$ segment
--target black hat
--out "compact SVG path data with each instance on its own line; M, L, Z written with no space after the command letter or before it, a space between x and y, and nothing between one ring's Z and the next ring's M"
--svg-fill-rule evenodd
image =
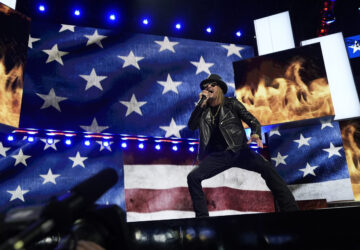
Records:
M216 74L211 74L208 78L202 81L201 80L200 87L202 90L206 88L205 87L206 84L216 82L221 89L222 89L224 94L228 93L227 92L227 84L224 82L222 80L220 76Z

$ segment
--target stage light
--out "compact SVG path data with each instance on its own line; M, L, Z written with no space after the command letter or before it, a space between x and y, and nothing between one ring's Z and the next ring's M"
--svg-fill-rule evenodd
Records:
M13 141L14 139L15 138L11 135L10 134L7 138L8 141Z
M127 148L127 143L126 142L122 142L121 145L122 148Z
M144 18L142 21L142 24L146 26L149 24L149 19L148 18Z
M173 151L177 151L178 149L178 148L175 144L172 148Z
M75 17L76 16L80 16L81 14L80 10L79 9L75 9L74 12Z
M104 141L103 144L104 147L108 147L109 145L109 141Z
M139 143L138 146L139 149L144 149L145 145L144 147L144 143Z
M71 143L72 143L70 139L66 139L65 142L66 145L71 145Z
M27 138L28 142L34 142L34 137L32 136L30 136Z
M192 152L196 151L195 150L195 149L192 145L190 148L189 146L189 151Z
M41 12L45 12L46 8L45 9L45 5L41 4L38 6L38 10Z
M48 138L47 140L47 144L53 144L54 143L54 139L52 138Z
M116 19L116 15L112 13L112 14L109 15L109 20L111 21L115 21Z
M237 37L241 37L242 34L241 31L238 31L235 33Z
M212 28L211 27L207 27L206 30L207 33L211 33L212 32Z
M160 150L161 148L160 144L157 144L155 147L156 150Z
M91 144L89 140L85 140L84 143L84 145L89 146L91 145L89 144Z
M179 30L183 27L182 26L181 23L177 23L175 26L176 29Z

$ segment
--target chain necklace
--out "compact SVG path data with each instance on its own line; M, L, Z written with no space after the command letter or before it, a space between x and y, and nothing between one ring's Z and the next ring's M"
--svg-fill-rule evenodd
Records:
M211 122L214 126L215 120L215 118L218 114L220 110L220 106L222 105L219 105L215 114L213 115L211 111L210 112L211 118Z

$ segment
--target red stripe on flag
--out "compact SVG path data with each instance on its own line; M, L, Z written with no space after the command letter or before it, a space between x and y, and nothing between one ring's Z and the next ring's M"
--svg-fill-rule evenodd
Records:
M185 187L177 187L179 188L163 189L158 190L150 189L125 189L126 207L127 212L149 213L167 210L193 211L192 203L188 189ZM225 187L218 187L216 188L204 188L204 192L207 198L209 211L234 210L246 212L274 212L274 200L271 191L257 191L241 190Z

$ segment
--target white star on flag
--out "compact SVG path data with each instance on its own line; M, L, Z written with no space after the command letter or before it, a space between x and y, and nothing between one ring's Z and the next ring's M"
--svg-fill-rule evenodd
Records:
M106 149L111 152L112 151L110 145L114 143L113 142L109 142L109 145L108 146L104 146L104 145L102 141L96 141L100 146L99 152L100 151L101 151L105 149Z
M165 36L163 41L156 41L154 42L158 44L162 47L160 47L159 52L166 50L168 50L174 53L175 53L174 46L178 44L180 42L170 42L167 36Z
M209 68L213 66L215 64L213 63L206 63L201 55L199 62L197 62L191 61L192 64L197 67L196 74L196 75L202 72L205 72L210 75L211 74Z
M289 156L287 155L282 156L280 153L281 152L278 152L277 157L270 158L276 162L275 164L275 168L276 167L281 164L287 165L285 161L285 159Z
M16 155L12 155L11 157L15 159L16 159L16 161L14 165L15 166L20 163L21 163L26 166L27 166L26 159L30 158L32 156L28 155L24 155L22 149L20 149L18 154Z
M64 97L56 96L56 94L53 88L51 88L48 95L41 94L37 93L35 94L37 95L45 101L40 109L42 109L47 108L51 106L58 110L60 113L61 111L60 107L58 103L69 98Z
M11 201L12 201L16 199L20 199L21 201L25 202L24 195L25 194L29 192L29 190L22 190L20 185L18 185L16 189L17 190L12 191L8 190L6 191L11 194L10 202Z
M319 166L310 166L309 162L308 164L307 162L306 168L300 169L299 170L303 172L304 172L303 177L308 176L306 175L310 174L314 176L316 176L316 173L315 175L314 170Z
M106 126L99 126L97 121L96 118L94 118L90 126L79 126L83 129L88 132L97 133L101 133L102 131L107 129L108 128L110 127Z
M30 36L32 35L29 35L28 46L29 48L33 48L32 42L33 43L34 42L36 42L40 40L40 38L35 38Z
M129 55L127 56L117 56L120 58L123 60L124 60L124 64L123 64L122 68L124 68L128 66L133 66L140 70L140 68L138 64L138 60L139 61L143 59L145 58L143 57L136 57L133 52L134 51L130 51Z
M6 152L11 148L9 147L4 147L1 141L0 144L0 155L3 155L1 156L6 157Z
M46 183L50 182L54 184L56 184L56 180L55 179L61 175L57 174L53 174L51 168L49 168L48 173L45 175L40 175L40 177L44 178L44 180L42 184L46 184Z
M84 35L84 36L89 39L88 40L86 46L96 43L99 47L103 48L103 46L101 42L101 40L107 37L108 36L99 35L97 30L96 29L93 35Z
M173 81L169 73L167 76L167 80L165 81L157 81L157 83L158 83L164 87L162 94L164 94L168 92L168 91L172 91L178 94L177 86L178 86L183 83L180 81Z
M87 81L87 86L86 84L85 90L87 90L93 86L99 88L101 90L103 90L102 86L100 82L101 81L107 78L107 76L98 76L94 68L92 68L90 75L78 75Z
M146 104L148 102L144 101L137 101L135 94L132 94L130 101L121 101L119 102L127 107L127 111L125 117L126 117L132 113L133 112L135 112L142 116L142 113L140 107Z
M169 137L173 135L176 137L180 138L180 130L181 130L187 126L183 125L176 125L176 124L173 118L171 118L171 121L169 126L160 126L160 128L166 131L166 133L165 137Z
M227 54L227 58L228 57L233 54L237 55L238 57L242 58L241 53L240 55L240 51L244 49L243 47L238 47L234 44L229 44L231 45L222 45L222 47L228 50Z
M75 157L69 157L70 160L74 162L73 163L72 168L73 168L78 165L84 168L85 168L84 161L89 157L81 157L81 156L79 152L79 151L77 152Z
M40 139L41 141L45 143L44 149L42 150L46 150L48 148L52 148L56 150L57 150L56 146L56 142L57 143L61 140L57 139L54 139L52 144L49 144L47 140L45 139Z
M73 25L61 24L61 29L60 27L59 33L64 31L68 30L72 32L74 32L75 25Z
M332 157L333 155L337 155L341 157L341 154L339 152L340 149L341 151L342 147L334 147L334 146L330 141L330 147L322 150L325 151L329 153L328 158Z
M299 144L298 147L299 148L303 146L304 145L310 146L308 142L311 138L312 137L304 138L302 134L300 134L300 138L297 140L295 140L293 141Z
M277 128L272 129L269 134L269 138L270 137L274 135L278 135L281 136L280 132L279 131L279 127L275 127Z
M46 63L49 63L53 61L56 61L62 65L64 65L61 57L69 53L70 52L60 51L58 49L58 45L56 44L49 50L41 50L45 53L49 55L48 56Z
M357 53L355 52L360 51L360 44L355 40L354 44L348 47L351 48L353 49L353 51L352 53Z
M321 124L321 130L327 127L329 127L333 128L333 126L331 122L331 117L330 119L324 120L325 119L320 120Z

